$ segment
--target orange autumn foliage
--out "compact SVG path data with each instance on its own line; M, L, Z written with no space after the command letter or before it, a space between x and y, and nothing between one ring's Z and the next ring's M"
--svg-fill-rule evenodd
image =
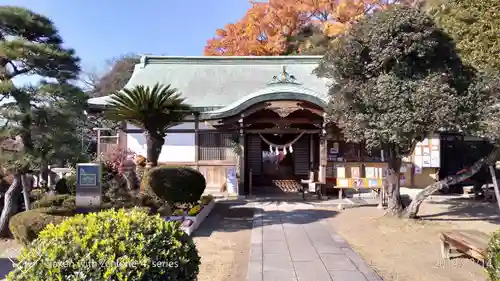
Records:
M269 0L265 2L258 2L251 0L252 5L242 19L235 23L228 24L222 29L218 29L214 38L208 40L205 49L205 55L242 56L252 55L256 56L269 55L280 55L284 53L287 47L287 39L297 34L305 27L312 24L320 27L327 36L334 36L344 33L350 25L365 15L378 9L382 9L395 2L395 0Z

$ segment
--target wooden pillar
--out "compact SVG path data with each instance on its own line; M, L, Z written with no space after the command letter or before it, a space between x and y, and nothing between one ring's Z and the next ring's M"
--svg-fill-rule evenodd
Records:
M195 119L194 127L195 133L195 159L196 169L199 170L199 113L195 113L194 115Z
M311 171L313 167L314 169L314 139L313 134L310 134L309 143L310 141L310 155L309 159Z
M245 115L241 114L241 118L238 120L239 124L239 136L240 154L238 157L238 166L239 176L238 191L238 195L243 195L244 193L244 188L245 186L247 173L245 167L245 138L244 125L243 120L244 116Z

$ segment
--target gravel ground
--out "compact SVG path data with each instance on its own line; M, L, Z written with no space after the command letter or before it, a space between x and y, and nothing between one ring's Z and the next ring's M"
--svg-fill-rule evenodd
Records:
M252 208L244 205L238 206L226 204L217 204L207 218L194 233L194 239L201 258L200 273L198 277L198 281L221 281L246 280L247 267L248 263L250 245L253 210Z
M440 252L439 232L444 230L457 229L473 229L489 233L498 229L500 220L494 203L476 202L472 200L449 200L444 202L432 202L424 203L421 208L422 219L417 221L383 217L383 211L373 207L363 207L343 210L333 217L328 219L329 224L352 245L355 250L387 281L486 281L486 277L482 266L466 258L461 257L450 260L442 260Z

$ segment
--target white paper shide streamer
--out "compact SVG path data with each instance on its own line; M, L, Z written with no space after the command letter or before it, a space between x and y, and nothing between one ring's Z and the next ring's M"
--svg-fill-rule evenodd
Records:
M302 132L295 138L291 141L285 144L281 145L272 143L263 136L260 133L259 135L261 139L269 145L269 149L272 154L274 152L277 156L279 153L280 149L284 149L283 150L285 156L287 153L287 147L289 152L289 153L293 153L293 150L292 145L295 143L303 136L304 132Z

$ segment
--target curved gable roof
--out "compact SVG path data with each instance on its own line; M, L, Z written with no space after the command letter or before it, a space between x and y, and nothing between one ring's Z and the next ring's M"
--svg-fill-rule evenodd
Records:
M248 95L265 95L268 90L274 88L273 86L266 87L273 77L280 74L283 67L301 83L300 87L296 86L291 89L275 89L275 93L294 93L303 95L322 96L328 92L328 86L326 82L312 73L322 56L284 56L254 57L250 56L236 57L171 57L143 56L140 63L136 65L131 78L124 88L132 88L138 85L152 86L157 83L169 84L178 89L186 99L187 103L197 108L218 107L228 107L249 98ZM109 102L110 96L89 99L89 104L98 105L105 105Z
M292 84L279 84L264 88L249 94L238 100L226 106L219 109L206 112L203 113L202 118L204 119L221 118L237 114L249 107L258 103L271 100L297 100L308 101L321 107L325 107L328 103L330 99L328 95L316 92L312 90Z

